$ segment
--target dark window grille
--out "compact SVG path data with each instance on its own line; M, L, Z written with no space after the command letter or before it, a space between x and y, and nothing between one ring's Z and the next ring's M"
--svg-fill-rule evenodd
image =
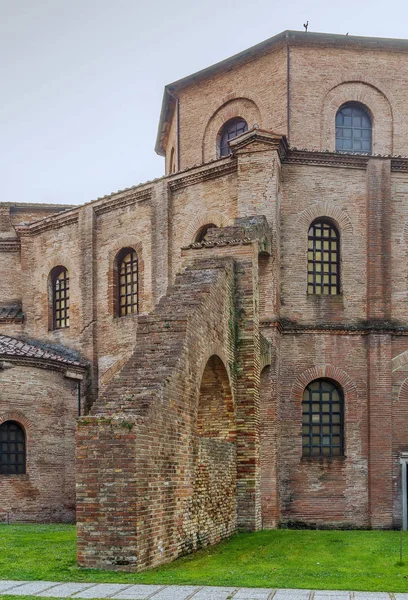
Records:
M228 142L236 137L241 134L248 130L248 126L246 121L241 118L233 118L226 122L223 127L221 131L220 144L220 157L228 156L231 152Z
M131 249L127 249L122 252L118 262L118 315L123 316L136 313L138 312L138 261L136 252Z
M69 290L69 278L67 269L63 267L57 267L53 273L53 321L54 329L59 329L69 327L69 309L70 305Z
M372 124L369 116L362 106L350 103L340 108L336 116L336 150L363 153L372 153Z
M303 394L302 411L302 455L309 457L317 457L344 456L343 399L340 389L333 383L327 380L322 379L314 381L307 386Z
M26 474L26 459L25 436L24 430L17 422L11 421L6 421L0 425L0 474Z
M317 220L310 226L308 234L308 294L325 295L335 295L340 293L340 239L339 234L335 226L328 222L323 220Z

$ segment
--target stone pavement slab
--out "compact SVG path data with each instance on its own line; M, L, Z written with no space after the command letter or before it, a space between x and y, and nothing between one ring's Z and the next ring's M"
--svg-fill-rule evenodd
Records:
M278 589L275 595L273 596L273 600L308 600L310 596L311 592L310 590L296 589Z
M135 584L120 592L114 596L115 600L144 600L148 598L166 587L163 585L157 585Z
M108 598L132 586L129 584L103 584L97 584L88 589L84 589L76 593L73 597L76 598Z
M351 596L349 591L315 591L314 595L313 600L350 600Z
M31 582L26 582L22 585L13 588L6 593L9 595L35 595L44 591L50 588L58 586L59 582L33 581L29 581Z
M237 593L233 595L233 600L268 600L273 597L274 589L256 588L240 588Z
M53 597L65 598L70 596L76 593L95 586L95 583L70 583L63 583L57 586L58 587L53 587L43 592L36 594L40 597Z
M408 593L396 593L394 594L395 600L408 600Z
M354 596L355 600L390 600L390 596L388 593L384 592L354 592Z
M19 586L26 583L25 581L5 580L0 580L0 593L5 593L5 591L14 587Z
M209 586L200 589L193 597L194 600L228 600L233 594L237 588L229 587L231 588L221 587L217 587Z
M196 599L195 593L201 589L200 586L168 586L164 588L164 589L153 595L152 600L187 600L193 596L193 594Z

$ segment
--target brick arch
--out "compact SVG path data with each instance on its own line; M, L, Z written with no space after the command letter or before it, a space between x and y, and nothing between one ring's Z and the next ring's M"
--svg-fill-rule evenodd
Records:
M225 368L228 376L230 386L232 391L232 384L231 386L232 379L228 361L224 349L220 343L215 342L206 346L205 352L201 357L200 362L200 366L197 372L197 379L199 383L202 378L204 371L209 360L213 355L218 356Z
M32 428L33 424L23 413L17 410L12 410L5 413L0 414L0 424L1 424L7 421L15 421L22 425L26 431Z
M203 137L202 148L202 157L203 163L209 162L217 158L217 137L223 125L232 118L236 117L240 117L246 120L249 130L255 125L262 126L262 121L261 112L256 102L246 94L241 97L231 98L212 112L209 116Z
M375 85L360 78L339 82L325 95L321 112L321 150L335 151L335 119L337 112L342 105L348 102L359 102L367 108L372 120L373 129L372 150L374 154L391 155L393 150L393 110L389 98Z
M298 224L299 228L308 230L311 223L318 218L328 217L334 220L340 231L340 233L345 232L352 234L353 232L353 225L349 215L334 203L328 201L326 202L318 202L310 206L300 213L298 217Z
M115 291L116 287L114 281L115 274L114 267L116 258L120 251L125 248L133 248L136 252L138 260L138 292L139 314L143 312L144 304L143 292L144 288L144 271L143 250L143 246L141 242L137 242L133 236L124 236L115 240L116 242L115 246L109 250L108 257L108 267L107 278L108 284L107 289L109 313L112 315L116 315L116 304Z
M190 221L185 230L183 238L183 242L182 246L185 247L191 244L194 240L196 235L200 228L207 224L212 223L218 227L224 227L233 224L231 220L221 213L214 211L209 211L200 214Z
M404 380L404 381L401 385L398 396L398 400L402 402L408 403L408 378Z
M357 388L355 383L345 371L329 364L322 364L320 365L316 365L305 370L297 377L292 387L292 396L295 401L300 404L302 403L304 390L308 384L317 379L326 378L331 379L342 387L346 399L352 402L357 400L358 396Z

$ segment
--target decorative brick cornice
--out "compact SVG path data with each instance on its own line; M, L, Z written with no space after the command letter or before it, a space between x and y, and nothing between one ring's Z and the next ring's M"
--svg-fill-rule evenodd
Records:
M39 221L37 221L29 225L17 225L15 228L20 235L37 235L49 230L58 229L78 222L79 208L73 213L57 215L52 217L48 217Z
M215 241L211 241L195 242L189 245L183 247L180 249L185 250L193 249L210 248L228 246L249 245L255 240L248 238L243 238L245 239L219 240Z
M153 188L152 187L136 191L131 191L127 194L118 198L114 198L108 201L95 206L94 210L97 215L103 214L108 212L128 206L137 203L151 200Z
M285 164L311 165L359 169L365 170L370 156L354 153L333 152L327 151L315 151L304 149L290 148L284 160Z
M279 320L262 318L260 321L260 328L267 328L276 327L282 334L323 334L346 335L358 335L383 334L398 336L404 336L408 335L408 326L401 326L397 324L383 322L363 323L354 325L352 324L324 324L318 325L300 324L287 321L283 319Z
M19 252L20 250L20 241L16 239L17 240L0 240L0 252Z
M87 369L86 365L74 365L76 366L69 365L53 360L39 359L32 357L12 356L0 354L0 368L7 368L7 364L19 366L28 366L61 372L65 374L67 370L73 372L80 374L84 374Z
M396 158L391 158L391 171L394 172L408 172L408 157L394 157Z
M268 149L277 151L282 161L284 160L287 154L288 148L286 137L284 135L256 128L254 128L238 136L230 141L229 144L234 154L234 155L238 154L243 150L247 150L249 145L255 147L249 151L257 151L256 146L264 146L261 149L265 150L265 146L269 147Z
M172 180L168 182L169 189L173 192L185 187L193 185L209 180L221 177L237 171L237 162L235 158L231 158L205 169L184 175Z

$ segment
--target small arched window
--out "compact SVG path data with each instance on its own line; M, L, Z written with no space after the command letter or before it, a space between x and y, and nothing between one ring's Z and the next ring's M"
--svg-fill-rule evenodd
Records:
M344 404L342 391L335 383L324 379L319 379L310 383L304 390L302 406L302 455L309 457L317 457L344 456Z
M325 219L318 219L311 224L308 234L308 294L315 295L336 295L340 293L340 237L337 228L329 221Z
M0 474L10 475L13 474L26 474L26 453L25 434L23 429L16 421L6 421L0 425Z
M70 306L69 285L69 277L67 269L62 266L56 266L51 272L52 298L52 317L53 329L60 329L69 327L69 310Z
M211 223L205 225L200 228L195 237L194 242L197 243L203 242L210 228L217 228L216 224Z
M336 150L342 151L346 151L361 153L372 153L372 126L371 119L366 109L361 104L355 103L347 103L338 110L336 117Z
M248 130L248 126L246 121L239 117L228 120L223 126L220 132L219 147L219 153L220 157L228 156L231 152L229 145L229 141Z
M136 252L133 248L123 248L118 254L116 260L116 285L117 307L117 316L121 317L138 312L138 260Z

